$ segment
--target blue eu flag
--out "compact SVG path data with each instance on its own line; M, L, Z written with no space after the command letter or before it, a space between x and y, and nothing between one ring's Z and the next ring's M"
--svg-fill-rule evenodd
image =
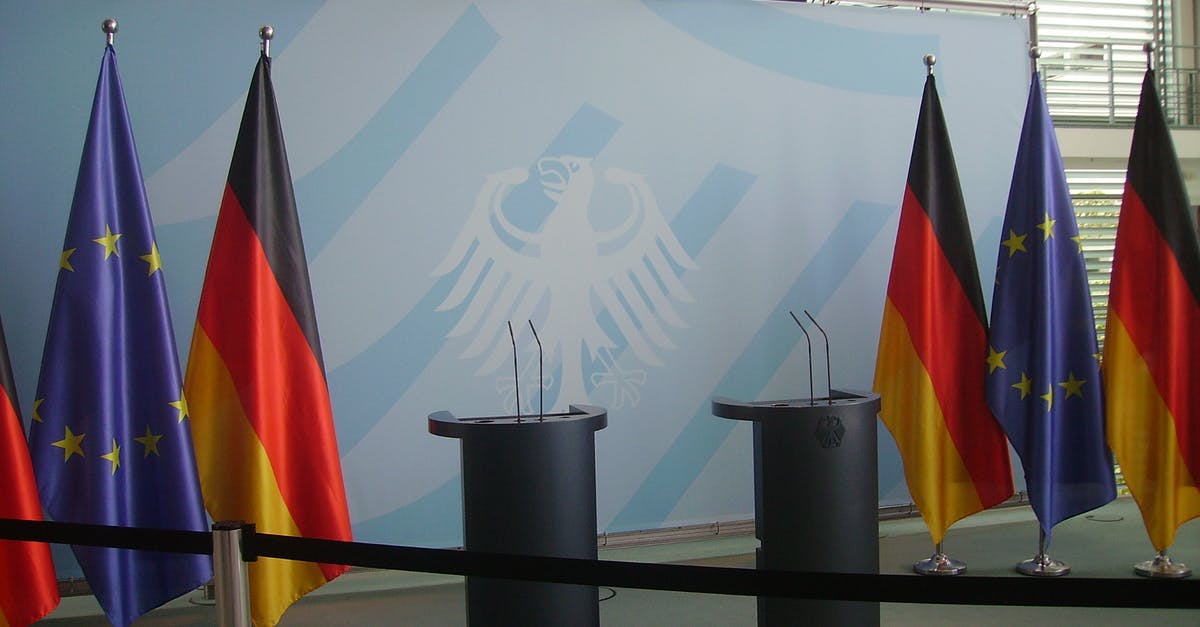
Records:
M1029 498L1047 539L1054 524L1109 502L1115 497L1113 467L1105 439L1105 424L1098 351L1082 246L1054 131L1038 75L1034 73L1003 226L992 305L986 396L988 403L1022 461Z
M50 517L59 521L138 527L202 531L208 530L196 473L187 412L161 262L112 46L104 52L65 238L33 412L29 444L40 496ZM151 609L206 583L212 572L209 556L76 546L72 548L96 597L112 623L123 627Z

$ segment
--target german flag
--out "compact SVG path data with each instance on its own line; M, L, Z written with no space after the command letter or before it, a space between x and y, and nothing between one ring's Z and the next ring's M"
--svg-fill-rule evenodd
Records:
M262 54L252 79L219 213L201 295L187 369L185 385L205 506L214 520L242 520L255 523L259 532L339 540L351 540L349 517L307 267L288 163L270 73L270 58ZM249 566L252 621L257 625L274 625L291 603L346 571L348 567L261 558Z
M881 417L895 440L902 456L908 488L928 527L934 543L940 543L950 525L964 517L1006 500L1014 491L1006 439L984 400L988 335L981 289L963 198L934 77L929 74L925 84L891 268L873 386L881 396Z
M48 544L0 539L0 627L30 625L50 613L60 602L54 567ZM26 440L19 417L19 409L3 329L0 325L0 476L5 477L5 487L0 498L0 518L42 521L42 511Z
M1181 173L1155 87L1154 71L1146 71L1134 131L1116 239L1108 310L1103 369L1107 398L1107 437L1127 484L1140 509L1150 539L1159 552L1172 544L1178 526L1200 515L1200 339L1200 248Z

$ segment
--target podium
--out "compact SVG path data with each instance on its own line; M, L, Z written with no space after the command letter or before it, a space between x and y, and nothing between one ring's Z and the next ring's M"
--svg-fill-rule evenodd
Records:
M718 397L712 400L712 413L719 417L753 422L753 440L756 536L761 544L756 550L757 568L773 570L878 574L878 550L877 414L880 407L880 395L832 390L830 398L755 402L744 402ZM758 597L758 625L879 625L879 603L771 598Z
M461 457L465 548L472 551L594 559L598 559L594 433L608 425L604 408L573 404L566 413L516 417L458 418L444 410L428 415L429 433L461 440ZM467 621L472 626L493 625L599 625L598 589L592 586L467 577Z

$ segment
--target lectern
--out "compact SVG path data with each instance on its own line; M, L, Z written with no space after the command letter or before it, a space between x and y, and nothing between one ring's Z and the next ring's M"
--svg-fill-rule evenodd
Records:
M717 397L712 402L712 413L719 417L753 422L753 440L756 535L761 545L755 551L759 569L846 573L878 574L878 532L877 419L881 398L876 394L832 390L828 398L749 402ZM770 598L758 598L758 625L879 625L878 603Z
M445 410L428 415L429 433L461 440L461 455L465 549L501 553L597 559L597 543L595 459L594 433L607 425L607 411L596 406L572 405L567 413L515 417L458 418ZM471 626L494 625L599 625L598 588L589 586L467 577L467 619Z

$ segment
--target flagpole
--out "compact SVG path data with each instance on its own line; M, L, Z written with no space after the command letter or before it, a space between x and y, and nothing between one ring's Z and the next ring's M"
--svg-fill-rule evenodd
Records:
M938 541L935 545L935 552L931 557L914 563L912 568L915 573L925 575L951 576L960 574L966 571L966 564L962 561L951 558L944 553L942 541ZM930 52L923 56L923 62L927 69L927 77L934 77L934 66L937 61L936 56Z
M965 572L967 567L964 562L951 558L943 552L943 542L937 542L935 546L935 551L931 558L913 563L913 571L918 574L925 575L939 575L944 576L957 575Z
M101 30L106 34L106 45L112 46L114 42L114 35L118 29L118 23L116 19L112 18L103 19L101 26Z
M1039 541L1038 552L1033 558L1018 563L1016 569L1019 573L1032 576L1054 577L1068 574L1071 569L1070 564L1053 559L1046 553L1047 543L1046 531L1039 526Z
M264 25L259 30L259 35L262 42L261 47L262 55L269 59L270 57L270 41L273 37L274 34L273 27L269 25Z
M1141 576L1152 578L1179 579L1186 578L1191 575L1191 568L1181 562L1174 562L1167 554L1167 550L1165 546L1153 559L1134 564L1134 572ZM1143 46L1143 50L1146 56L1146 62L1147 72L1154 72L1154 55L1155 47L1153 42L1146 42ZM1139 117L1142 113L1139 107Z

